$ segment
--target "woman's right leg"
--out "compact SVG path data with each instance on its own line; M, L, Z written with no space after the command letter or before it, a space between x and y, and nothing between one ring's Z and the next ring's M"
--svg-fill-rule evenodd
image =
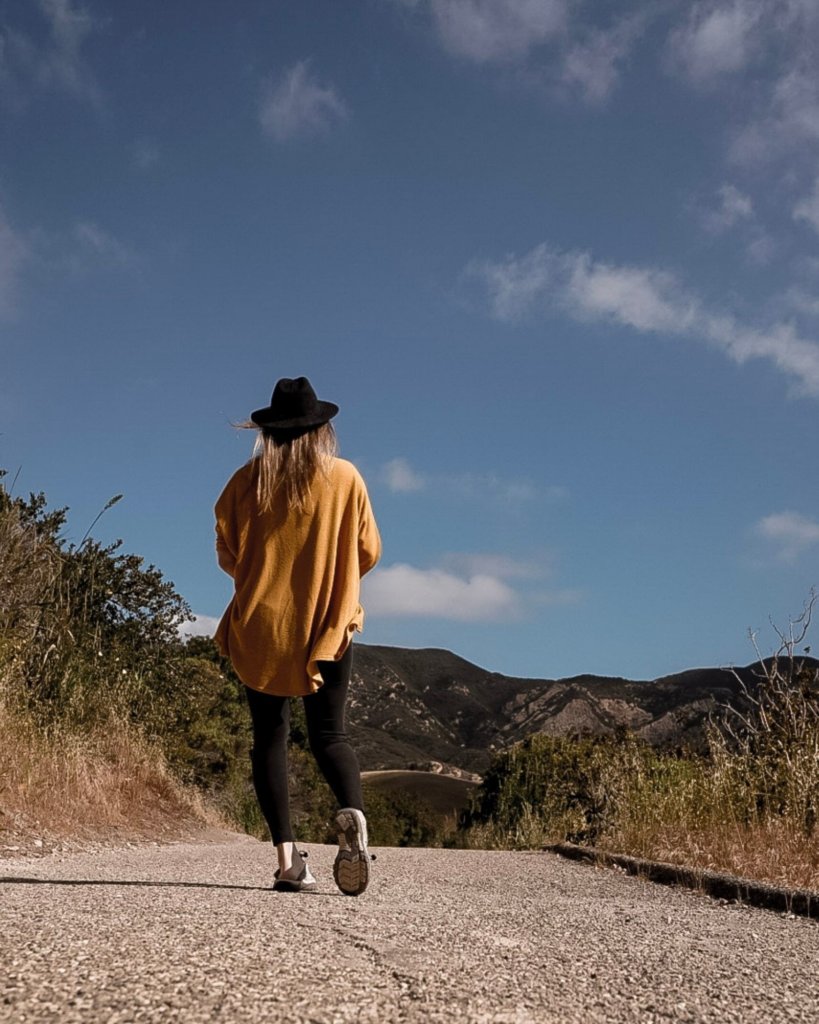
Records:
M294 841L290 820L289 807L287 747L289 729L289 698L271 695L245 687L253 725L253 746L251 751L252 776L260 808L270 830L273 842L277 846Z
M353 662L353 646L351 642L342 658L335 662L323 661L318 663L324 684L314 693L303 698L308 736L311 750L324 777L341 807L351 807L364 811L359 762L347 736L345 725L345 709Z

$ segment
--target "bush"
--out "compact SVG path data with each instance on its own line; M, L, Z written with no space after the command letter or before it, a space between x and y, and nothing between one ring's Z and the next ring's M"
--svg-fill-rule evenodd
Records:
M461 845L523 848L567 840L649 857L719 867L798 884L819 884L819 850L815 842L819 789L819 669L816 662L796 654L806 635L815 599L813 594L802 615L792 623L776 657L760 660L754 684L744 687L738 705L724 708L709 723L707 752L654 749L625 732L609 738L533 736L496 756L459 830L458 841Z

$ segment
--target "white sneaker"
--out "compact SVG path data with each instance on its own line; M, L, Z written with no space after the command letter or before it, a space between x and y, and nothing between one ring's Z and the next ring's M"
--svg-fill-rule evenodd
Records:
M347 895L358 896L366 889L369 879L372 858L367 849L367 829L366 820L362 811L352 808L341 808L336 817L339 848L334 864L334 878L339 889Z

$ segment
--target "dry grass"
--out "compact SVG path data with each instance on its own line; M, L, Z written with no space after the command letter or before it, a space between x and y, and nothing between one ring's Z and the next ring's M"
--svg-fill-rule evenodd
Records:
M714 718L708 731L708 750L700 753L655 750L627 735L609 739L534 737L500 754L479 791L479 807L463 837L464 845L521 849L566 840L644 859L719 871L794 888L819 891L819 668L796 652L804 643L816 597L812 594L801 617L791 621L777 656L761 660L753 685L742 685L741 699Z
M46 849L65 839L89 839L100 840L174 837L203 827L228 828L228 824L211 808L206 805L198 791L184 786L171 775L160 752L120 722L112 721L82 736L52 728L45 734L28 719L0 705L0 730L5 739L0 751L0 849L27 849L33 845Z
M814 838L810 838L782 821L769 821L748 828L733 824L697 831L680 828L660 829L651 834L635 834L607 838L599 844L601 848L646 859L717 871L792 888L801 888L819 891L819 846Z

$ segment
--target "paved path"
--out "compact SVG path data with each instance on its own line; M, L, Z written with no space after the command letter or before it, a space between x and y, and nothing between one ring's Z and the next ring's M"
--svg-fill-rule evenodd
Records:
M127 849L0 863L0 1021L27 1022L264 1022L447 1022L560 1022L740 1022L819 1021L819 924L735 906L544 854L386 849L379 851L372 888L357 900L340 895L332 884L333 847L309 846L312 867L320 882L319 894L279 894L271 891L272 848L245 837L227 842Z

